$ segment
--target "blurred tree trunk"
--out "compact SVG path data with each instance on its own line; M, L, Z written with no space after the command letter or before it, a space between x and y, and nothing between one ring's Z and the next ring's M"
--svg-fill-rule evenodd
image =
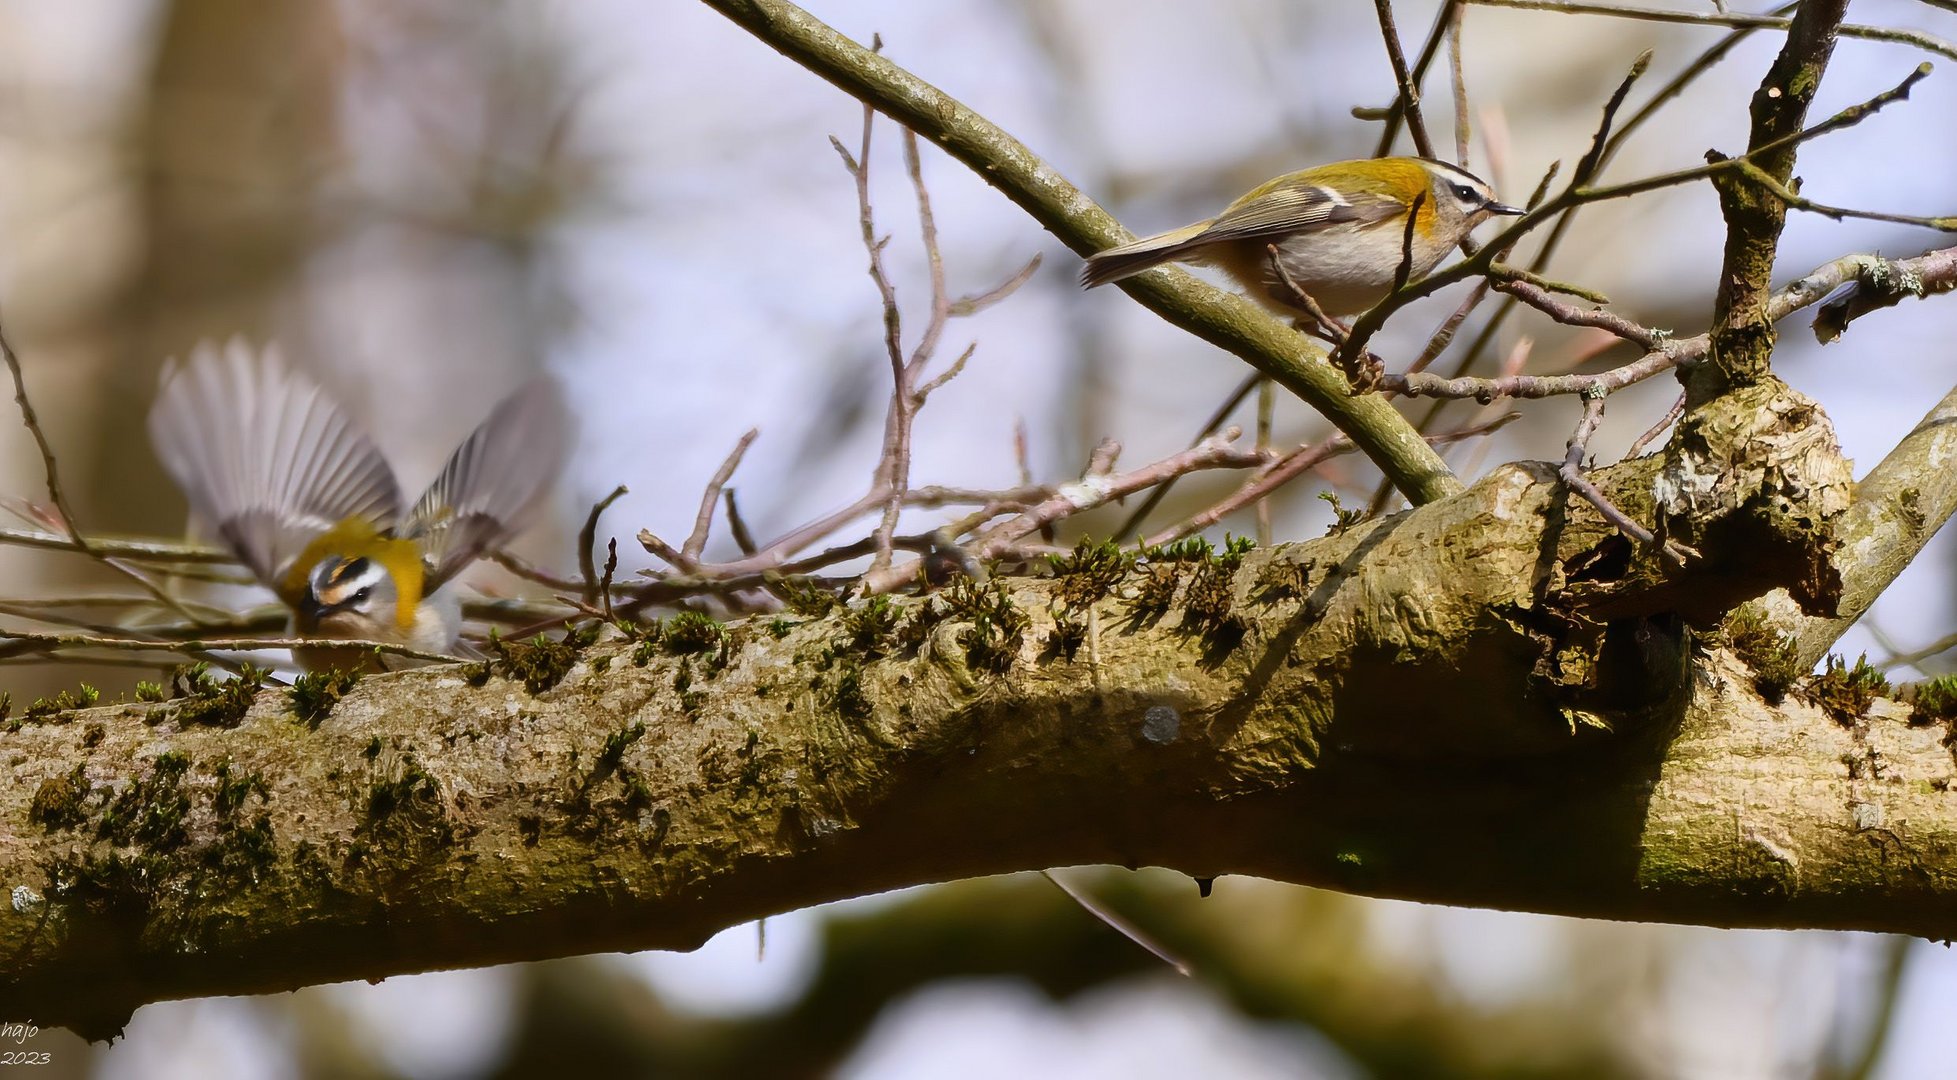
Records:
M315 184L336 161L340 55L338 9L330 4L267 4L244 0L179 0L163 5L149 89L128 133L142 200L140 262L99 322L115 335L103 344L103 370L88 401L95 444L86 456L84 513L92 527L121 530L148 529L181 516L182 502L139 438L160 364L201 339L243 334L260 341L271 337L315 240Z

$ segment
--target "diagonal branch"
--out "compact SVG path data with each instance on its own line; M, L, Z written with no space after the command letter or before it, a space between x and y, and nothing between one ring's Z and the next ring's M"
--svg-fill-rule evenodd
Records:
M713 8L791 59L935 143L1002 192L1075 252L1086 255L1132 238L1110 215L1012 136L935 87L850 40L786 0L704 0ZM1460 484L1434 451L1390 405L1372 396L1352 397L1341 374L1322 362L1324 352L1244 299L1221 292L1178 273L1150 273L1122 282L1122 287L1156 314L1203 340L1230 351L1301 398L1341 429L1417 505L1460 491Z

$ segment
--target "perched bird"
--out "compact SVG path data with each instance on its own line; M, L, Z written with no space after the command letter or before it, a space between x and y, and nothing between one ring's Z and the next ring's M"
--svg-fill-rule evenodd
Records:
M193 513L216 531L242 562L292 610L292 632L303 637L384 641L438 654L455 652L461 624L459 599L445 585L474 560L518 531L559 472L567 448L568 420L562 397L550 379L539 377L515 391L456 449L435 481L410 509L379 450L316 383L284 364L275 346L258 354L240 338L221 348L201 343L184 363L168 362L148 426L159 459L187 496ZM295 650L295 659L306 669L375 669L381 664L369 651L324 647Z
M1332 163L1281 176L1237 199L1217 217L1090 255L1081 277L1084 288L1115 282L1169 261L1216 266L1247 290L1251 297L1286 315L1307 311L1274 270L1268 247L1275 244L1285 273L1328 315L1336 318L1361 313L1388 294L1410 249L1409 281L1425 276L1478 225L1493 215L1520 215L1526 210L1500 203L1487 183L1455 165L1423 158L1394 157ZM1411 244L1406 225L1413 213Z

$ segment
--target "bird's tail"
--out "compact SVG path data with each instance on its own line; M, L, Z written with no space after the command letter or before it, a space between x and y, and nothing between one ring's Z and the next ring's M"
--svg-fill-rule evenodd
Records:
M1093 254L1087 258L1081 277L1083 287L1090 288L1124 279L1161 264L1182 258L1199 245L1199 239L1211 223L1206 221L1149 237Z

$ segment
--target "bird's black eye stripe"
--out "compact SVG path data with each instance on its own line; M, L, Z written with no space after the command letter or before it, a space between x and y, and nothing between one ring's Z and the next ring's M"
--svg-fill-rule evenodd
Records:
M1453 194L1463 202L1478 205L1484 201L1478 191L1472 187L1464 184L1454 184L1452 189Z

